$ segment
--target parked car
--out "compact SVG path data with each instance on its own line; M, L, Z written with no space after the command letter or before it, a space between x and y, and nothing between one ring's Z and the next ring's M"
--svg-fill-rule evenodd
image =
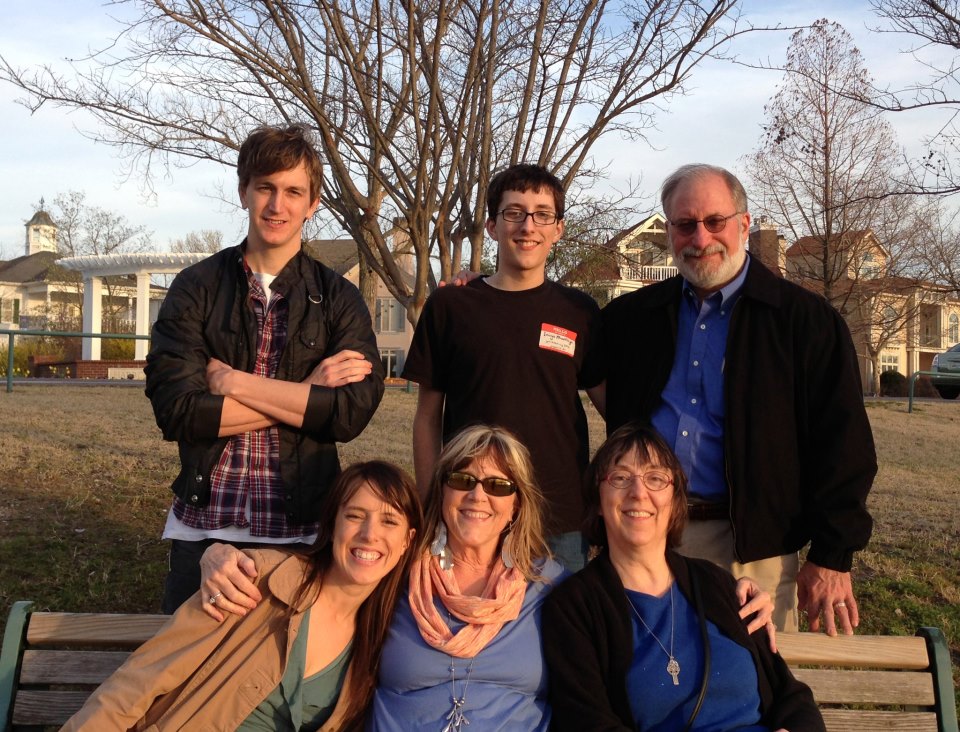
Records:
M960 393L960 342L943 353L934 356L932 364L932 371L945 376L938 375L931 380L942 398L947 399L955 399ZM954 379L948 378L946 374L956 375Z

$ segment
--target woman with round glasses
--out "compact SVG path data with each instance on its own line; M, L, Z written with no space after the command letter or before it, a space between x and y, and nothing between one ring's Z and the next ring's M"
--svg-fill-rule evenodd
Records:
M763 618L745 622L754 609L750 603L741 610L732 576L708 562L683 557L675 552L687 519L687 483L676 456L654 430L630 423L614 432L596 453L585 478L584 502L587 508L586 538L603 549L598 557L553 592L545 603L543 623L544 649L549 668L554 730L582 732L588 730L824 730L823 722L809 689L794 679L782 658L770 650Z
M440 454L425 505L424 537L433 540L411 567L409 593L398 604L382 654L378 684L367 729L382 732L434 731L455 732L509 730L546 730L550 720L545 667L540 640L540 605L564 570L550 558L543 535L541 497L534 481L528 452L516 438L500 427L468 426L449 441Z

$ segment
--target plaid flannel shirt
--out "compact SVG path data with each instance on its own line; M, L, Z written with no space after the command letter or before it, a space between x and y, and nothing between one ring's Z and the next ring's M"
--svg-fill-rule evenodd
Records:
M279 434L276 425L231 436L211 476L211 500L206 508L191 507L176 497L173 512L185 525L199 529L217 529L232 525L249 529L252 537L291 538L317 533L318 524L292 524L287 519L283 498L283 488L279 458ZM244 259L243 264L249 286L249 301L256 318L258 338L254 375L274 379L287 340L288 304L284 296L274 290L269 303L261 285ZM250 518L245 510L249 499Z

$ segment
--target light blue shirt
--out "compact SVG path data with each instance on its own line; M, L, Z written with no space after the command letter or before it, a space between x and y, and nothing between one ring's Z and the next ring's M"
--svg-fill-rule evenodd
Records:
M749 264L749 256L737 276L723 288L701 301L688 282L684 281L679 310L676 350L671 373L661 396L661 403L652 416L653 426L674 450L688 478L691 495L711 501L726 501L728 490L725 478L723 430L726 407L724 393L725 350L731 316L744 284Z
M548 559L540 571L551 583L529 582L518 618L505 624L494 638L472 659L454 658L428 645L421 636L405 592L399 600L382 653L377 687L366 727L367 732L408 732L412 730L440 732L447 722L453 694L464 699L463 711L470 723L462 732L547 732L550 721L550 708L547 701L547 673L541 645L541 605L552 587L568 574L558 563ZM450 622L451 629L457 631L463 624L454 618ZM447 611L435 600L444 616Z

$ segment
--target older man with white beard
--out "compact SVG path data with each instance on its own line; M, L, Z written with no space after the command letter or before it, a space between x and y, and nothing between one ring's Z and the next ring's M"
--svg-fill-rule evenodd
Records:
M700 164L681 167L664 182L661 197L678 276L615 299L603 311L608 374L605 412L608 433L634 418L650 422L676 451L690 480L690 521L680 552L709 559L739 576L753 576L776 600L775 622L780 629L797 629L798 609L806 611L811 629L851 634L860 621L850 575L853 553L866 545L873 524L864 504L877 468L874 444L863 404L857 359L848 329L839 314L820 297L774 275L745 251L750 223L746 193L737 178L722 168ZM802 568L798 551L810 544Z

